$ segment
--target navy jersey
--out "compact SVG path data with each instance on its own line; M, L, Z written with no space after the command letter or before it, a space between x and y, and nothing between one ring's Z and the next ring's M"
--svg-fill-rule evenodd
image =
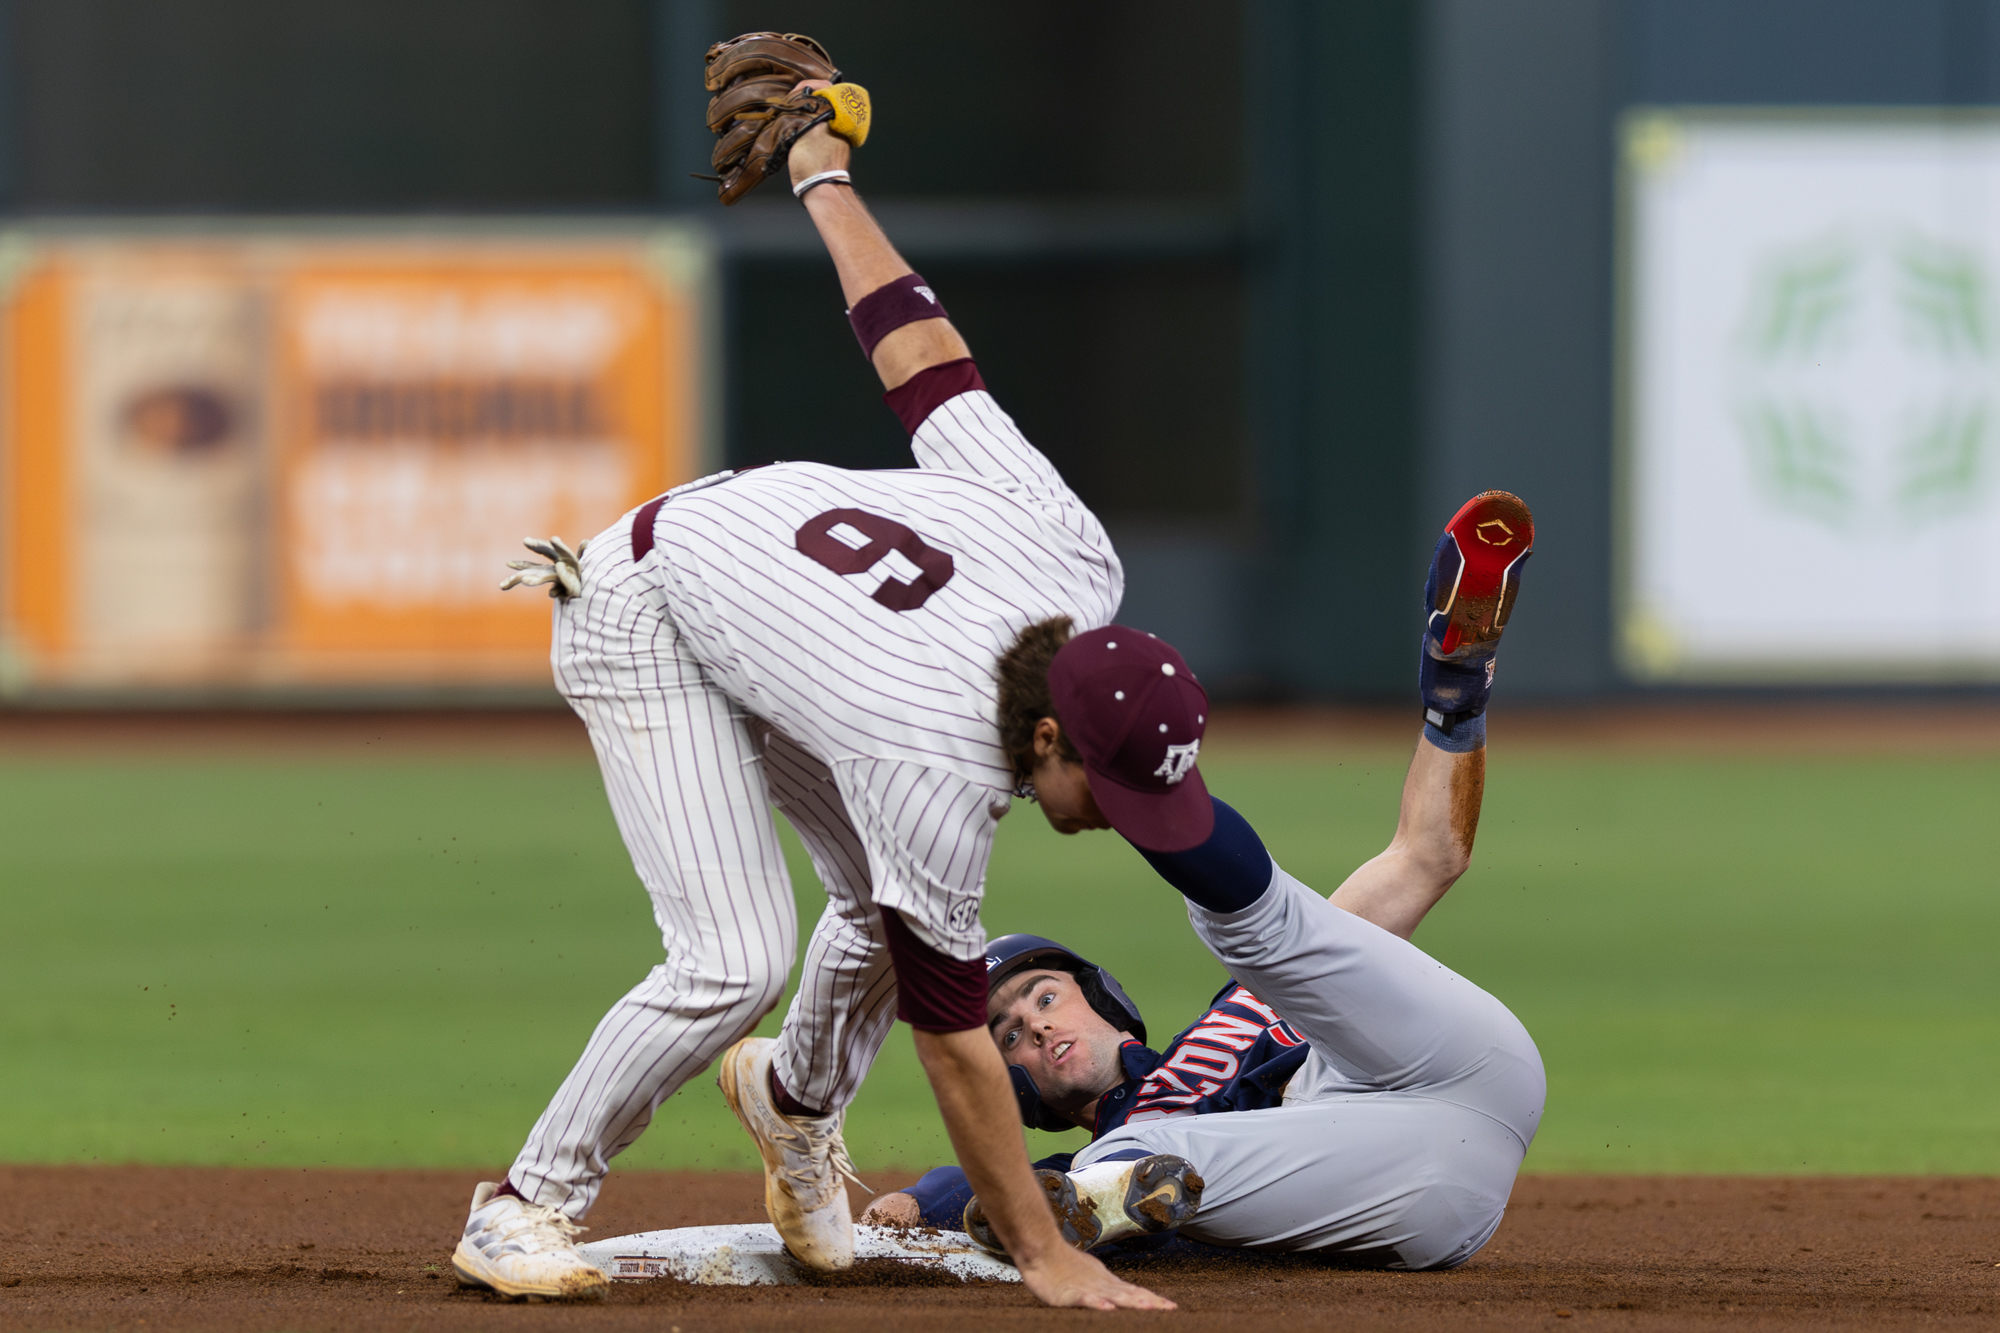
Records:
M1125 1124L1175 1116L1261 1109L1279 1105L1285 1087L1310 1048L1277 1014L1232 979L1219 991L1202 1017L1170 1041L1164 1054L1156 1054L1133 1040L1120 1049L1129 1082L1099 1100L1093 1139Z
M1219 991L1202 1017L1171 1040L1162 1054L1132 1039L1119 1050L1127 1081L1099 1099L1093 1140L1127 1123L1179 1116L1263 1109L1280 1105L1285 1087L1310 1051L1304 1040L1250 992L1232 979ZM963 1212L973 1193L962 1169L954 1165L934 1169L906 1191L918 1200L925 1225L960 1230ZM1067 1171L1074 1153L1062 1153L1037 1161L1036 1167Z

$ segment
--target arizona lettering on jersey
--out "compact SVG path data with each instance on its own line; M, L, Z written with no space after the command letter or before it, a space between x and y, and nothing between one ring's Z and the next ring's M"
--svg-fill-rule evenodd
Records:
M1280 1104L1285 1086L1310 1051L1306 1042L1250 991L1232 980L1219 992L1202 1018L1175 1037L1160 1056L1132 1041L1120 1052L1132 1081L1100 1100L1094 1138L1120 1125L1175 1116L1261 1109Z

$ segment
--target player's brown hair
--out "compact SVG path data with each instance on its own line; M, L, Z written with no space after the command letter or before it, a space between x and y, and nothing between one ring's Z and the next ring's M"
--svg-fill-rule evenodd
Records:
M1048 680L1049 668L1056 654L1073 634L1073 620L1067 616L1058 616L1026 627L997 663L999 728L1002 748L1011 763L1017 782L1028 780L1035 765L1034 734L1038 722L1046 716L1062 724L1052 704ZM1082 763L1065 729L1058 733L1058 752L1067 762Z

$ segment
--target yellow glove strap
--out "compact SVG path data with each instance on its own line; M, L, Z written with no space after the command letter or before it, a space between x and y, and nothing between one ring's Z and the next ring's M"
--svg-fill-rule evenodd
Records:
M815 89L813 95L826 99L834 110L834 119L828 124L831 132L856 147L863 146L868 135L871 119L871 105L868 92L864 87L851 83L839 83L823 89Z

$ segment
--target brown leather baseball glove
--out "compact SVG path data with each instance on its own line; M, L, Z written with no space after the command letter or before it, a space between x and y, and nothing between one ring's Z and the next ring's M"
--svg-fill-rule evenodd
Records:
M805 80L825 80L838 84L841 75L823 46L803 34L753 32L713 45L705 55L705 87L715 94L708 107L708 126L718 139L711 158L722 204L731 205L768 177L782 172L792 146L800 136L817 124L834 121L834 131L857 145L866 133L866 94L859 89L862 110L858 135L851 115L843 115L834 88L792 96L792 89Z

